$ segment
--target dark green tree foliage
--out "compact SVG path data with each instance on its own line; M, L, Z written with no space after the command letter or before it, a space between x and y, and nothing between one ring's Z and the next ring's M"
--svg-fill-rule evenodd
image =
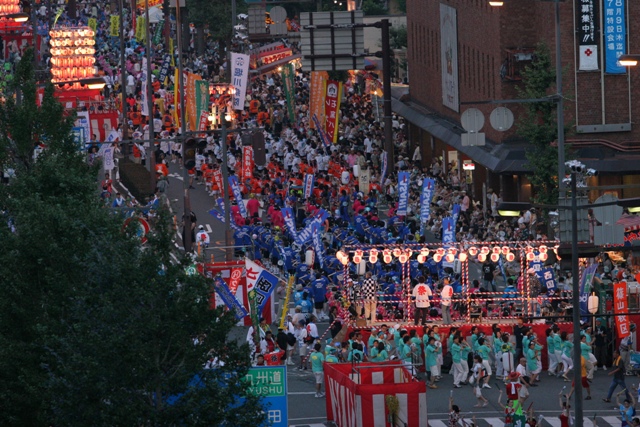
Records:
M248 348L228 339L228 332L236 322L231 315L210 308L211 284L205 277L185 275L186 260L179 264L171 263L172 231L168 213L161 212L146 246L142 246L134 233L123 233L123 217L99 206L96 188L98 168L87 166L68 133L44 133L57 114L59 129L68 126L54 102L46 101L33 121L21 124L38 130L37 135L20 129L11 134L33 137L31 141L18 139L14 145L28 147L45 134L51 144L34 162L18 165L17 176L10 186L0 186L0 290L0 426L148 426L203 425L256 426L265 419L258 398L246 395L247 384L239 381L249 367ZM212 355L224 361L224 367L204 371L203 364ZM48 125L36 125L39 115L47 115ZM8 102L0 111L3 121L10 106ZM4 137L1 148L5 150L12 141Z
M210 36L215 40L221 40L228 41L232 36L232 9L230 0L187 0L188 16L189 21L199 28L207 28ZM236 14L247 13L247 4L242 0L237 0L236 4L237 8Z
M37 91L35 81L33 77L33 50L27 50L22 60L18 63L14 78L8 88L8 93L5 97L5 101L0 107L0 163L7 160L10 164L15 163L19 167L29 168L33 161L33 149L39 142L48 145L55 145L70 139L70 131L73 125L73 116L64 117L62 105L53 98L53 85L46 85L42 104L39 108L36 104Z
M536 202L546 204L556 204L558 199L557 167L558 161L558 154L557 147L552 144L557 138L557 104L553 102L525 103L526 111L522 119L518 121L517 126L518 135L524 138L528 143L526 154L528 168L532 171L529 176L533 189L533 198ZM551 61L548 45L540 43L537 47L531 65L527 66L522 73L523 86L517 89L521 98L542 98L550 94L550 89L554 87L556 78L555 68Z

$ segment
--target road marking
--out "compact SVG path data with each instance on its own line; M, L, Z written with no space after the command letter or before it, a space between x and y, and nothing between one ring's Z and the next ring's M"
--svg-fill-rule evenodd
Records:
M184 179L182 175L177 173L171 173L167 176L170 177L177 179L181 181L185 180Z

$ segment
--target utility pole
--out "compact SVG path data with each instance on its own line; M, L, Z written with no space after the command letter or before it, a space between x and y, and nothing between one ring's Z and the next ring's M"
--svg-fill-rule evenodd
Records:
M391 67L390 44L390 38L389 29L391 25L388 19L383 19L380 26L382 34L383 74L383 96L384 118L384 131L385 139L384 146L387 153L388 173L393 173L395 166L394 146L392 126L391 84Z
M124 0L120 0L119 17L120 58L121 86L121 93L122 115L121 119L123 140L129 139L128 129L127 114L126 89L126 77L125 54L124 31Z
M182 37L181 6L181 0L175 0L176 6L176 29L178 49L178 68L179 76L178 81L180 93L179 99L180 111L180 134L178 138L182 145L182 158L185 159L185 146L186 126L185 97L182 52L183 54ZM191 233L192 224L191 221L191 210L189 192L189 180L187 168L183 168L184 205L183 226L183 241L186 252L191 252L193 243Z
M227 121L225 117L225 112L221 111L221 136L220 140L222 152L222 173L223 181L224 203L225 213L224 211L225 225L225 242L226 248L225 252L226 256L226 261L231 261L233 258L233 249L230 247L232 235L230 224L231 219L230 210L229 185L228 180L229 175L228 168L227 139ZM243 203L241 199L238 203Z
M155 173L156 157L154 124L153 110L154 112L153 89L151 75L151 47L150 32L149 9L148 0L145 0L145 49L146 65L147 107L149 113L147 117L150 145L150 159L149 163L150 169L150 178L153 191L155 192L156 184L156 177Z

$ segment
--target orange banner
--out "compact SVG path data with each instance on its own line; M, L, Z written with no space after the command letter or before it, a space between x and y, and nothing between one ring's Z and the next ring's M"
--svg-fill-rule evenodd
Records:
M627 314L628 310L627 287L627 282L614 283L614 312L616 321L617 333L618 337L623 338L630 335L630 322ZM623 313L625 314L618 314Z
M236 292L242 278L242 273L243 269L241 268L232 268L231 270L229 284L229 290L234 296Z
M322 126L325 122L325 112L324 107L326 82L328 79L328 71L311 71L310 96L310 115L311 119L315 115ZM313 120L309 120L309 126L315 129L315 124Z
M196 81L201 80L201 76L188 72L185 84L185 96L186 110L188 129L192 131L198 130L200 119L197 115L196 88Z

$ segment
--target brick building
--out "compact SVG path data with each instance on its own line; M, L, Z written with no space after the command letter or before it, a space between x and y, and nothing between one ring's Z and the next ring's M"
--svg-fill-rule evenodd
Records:
M505 132L494 130L490 123L490 113L497 107L509 107L517 122L523 108L521 104L468 104L477 101L518 99L517 87L522 85L519 72L531 61L532 53L538 43L543 42L548 46L555 66L555 2L546 0L505 0L503 7L491 7L488 0L407 0L409 95L393 99L393 109L409 122L408 133L413 147L420 145L424 164L429 164L435 156L460 165L466 160L475 163L475 170L469 173L475 198L480 199L487 186L502 190L504 200L527 200L531 193L525 154L526 142L516 134L516 126ZM560 18L565 122L569 128L566 138L577 158L600 172L590 185L640 184L640 126L633 123L640 114L640 70L620 68L615 59L621 48L627 53L640 53L640 43L636 42L640 33L640 1L624 0L560 0ZM481 132L486 134L486 146L462 146L461 114L472 107L482 111L485 119ZM640 196L639 188L623 188L617 196L626 198Z

